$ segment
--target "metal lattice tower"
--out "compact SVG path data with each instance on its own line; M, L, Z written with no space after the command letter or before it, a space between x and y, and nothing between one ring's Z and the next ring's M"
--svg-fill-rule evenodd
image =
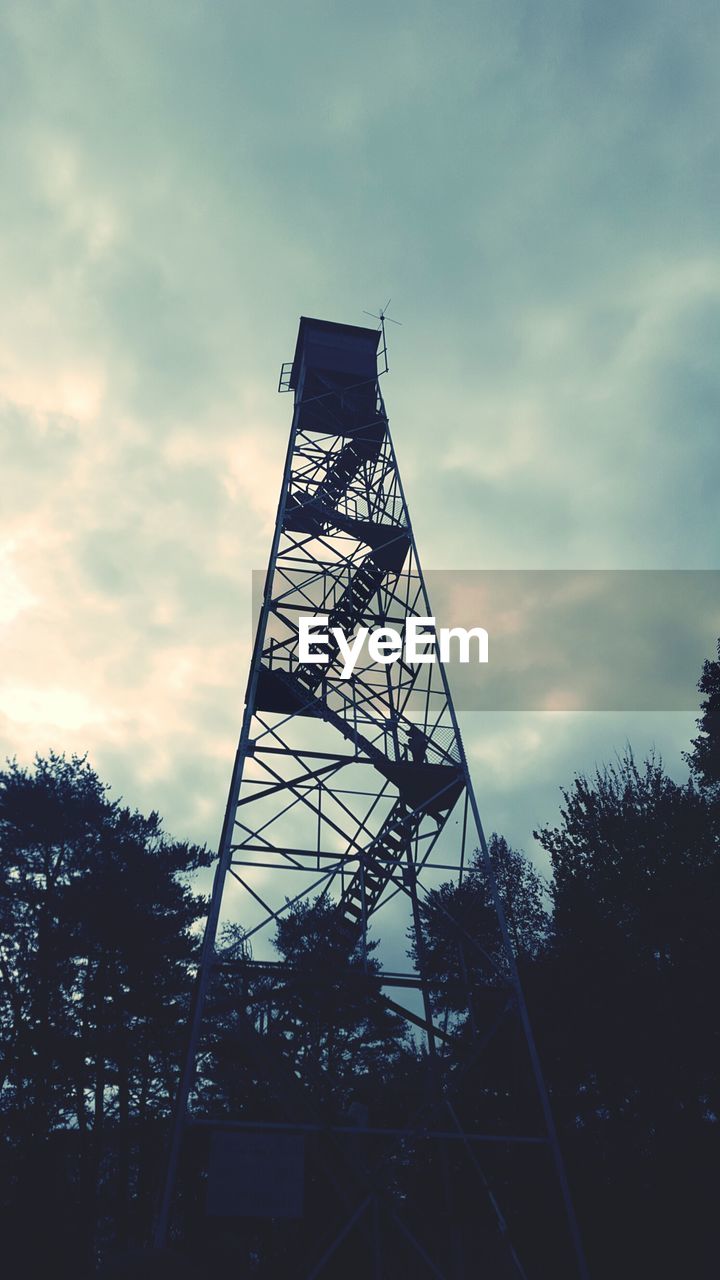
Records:
M321 614L351 637L359 626L403 628L408 616L432 616L381 394L378 360L386 367L384 332L302 318L293 362L283 366L279 390L294 392L294 412L273 541L258 617L243 723L230 787L191 1018L156 1240L163 1245L193 1212L187 1179L209 1176L221 1216L246 1225L273 1218L273 1240L286 1233L294 1269L259 1264L259 1276L510 1276L587 1275L557 1137L445 671L440 663L359 663L349 680L331 642L325 665L302 663L298 655L298 618ZM293 981L292 964L278 960L272 939L283 918L318 896L353 966L332 976L349 1002L361 998L403 1020L424 1043L416 1048L428 1085L404 1115L401 1101L379 1120L363 1104L339 1115L307 1080L276 1006ZM425 956L423 913L429 895L443 883L462 884L475 849L492 911L492 937L473 938L454 920L471 1014L461 1035L454 1032L453 1011L439 1008ZM238 1074L246 1081L245 1093L204 1087L215 1022L233 1009ZM291 1200L299 1178L312 1187L313 1212L308 1230L262 1197L262 1160L274 1161ZM546 1195L557 1224L543 1223L537 1254L532 1244L533 1219L547 1212L511 1207ZM421 1167L435 1188L421 1214L413 1210L412 1185ZM466 951L481 949L486 977L473 991ZM461 1086L473 1080L471 1107Z

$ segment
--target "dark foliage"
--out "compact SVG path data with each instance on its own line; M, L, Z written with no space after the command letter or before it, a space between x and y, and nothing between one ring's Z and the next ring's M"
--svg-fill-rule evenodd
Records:
M699 734L692 744L693 749L687 758L693 773L700 785L711 790L716 796L720 791L720 641L718 641L717 660L706 660L698 686L699 693L705 695L701 705L701 717L698 723Z
M23 1258L30 1273L52 1263L53 1273L84 1274L109 1244L124 1246L145 1231L157 1170L158 1127L166 1118L174 1084L196 939L191 930L205 910L186 878L209 861L205 850L164 837L157 813L144 817L114 802L86 760L51 754L27 770L12 762L0 776L0 1020L2 1031L3 1184L1 1188L4 1248Z
M717 924L720 917L720 866L717 819L706 797L692 784L675 784L654 758L639 767L629 752L615 766L599 771L592 780L579 776L565 796L560 825L538 833L553 865L553 941L540 977L542 1012L538 1028L557 1113L575 1157L590 1249L599 1275L710 1275L713 1230L709 1202L712 1164L720 1158L718 1135L720 1108L720 1021L715 994L718 982ZM617 1260L617 1240L623 1240L623 1257Z
M269 1224L239 1222L208 1228L202 1197L186 1198L188 1251L154 1258L140 1252L150 1224L204 904L192 889L192 875L210 862L206 850L167 839L156 814L144 817L112 800L86 760L52 755L26 770L11 762L0 777L0 987L2 1148L0 1211L6 1259L15 1251L24 1275L91 1276L99 1263L107 1277L231 1273L294 1276L335 1220L344 1221L343 1178L361 1199L364 1176L348 1164L348 1143L328 1136L310 1139L305 1219L280 1234ZM720 1046L718 928L720 913L720 648L718 660L706 663L699 686L703 699L687 784L670 779L657 758L638 764L630 753L565 790L559 822L536 833L553 873L547 885L523 855L494 835L488 857L530 1009L594 1278L713 1276L715 1272L714 1197L720 1160ZM312 1126L414 1122L452 1126L454 1116L483 1133L512 1121L532 1133L538 1109L522 1037L506 1013L509 978L486 861L477 853L460 885L443 884L421 899L421 957L450 1083L442 1097L430 1090L423 1041L382 997L373 945L366 953L347 936L328 898L292 907L277 921L276 964L260 975L244 962L245 944L237 925L227 930L221 943L237 961L215 980L196 1082L196 1105L208 1113L280 1121L291 1112ZM490 1150L482 1159L531 1276L530 1238L543 1238L552 1253L547 1174L531 1164L521 1173L508 1152ZM430 1237L447 1231L439 1179L411 1143L390 1144L380 1165L384 1194ZM496 1242L483 1257L488 1276L512 1274L493 1234L489 1198L471 1190L468 1159L456 1146L442 1171L455 1199L458 1257L475 1258L478 1233ZM338 1255L343 1277L371 1275L375 1262L359 1245ZM398 1274L408 1274L413 1261L400 1251L389 1257ZM188 1158L200 1170L208 1152L199 1138ZM496 1026L481 1056L466 1052ZM559 1261L546 1274L569 1276Z
M479 990L507 983L509 975L491 887L488 881L482 854L477 850L461 884L446 883L428 893L421 910L424 929L424 965L437 1007L450 1009L465 1019L472 1016L472 1009L468 1010L467 988ZM549 921L545 900L547 896L542 880L524 855L510 847L504 838L493 833L488 850L499 897L503 907L510 941L519 964L524 965L541 953L545 944ZM411 951L416 964L419 959L415 942L411 937Z

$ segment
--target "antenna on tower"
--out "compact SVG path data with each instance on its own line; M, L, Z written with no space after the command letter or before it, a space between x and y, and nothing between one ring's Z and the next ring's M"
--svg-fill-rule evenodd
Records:
M367 315L379 321L379 329L382 335L382 346L377 355L383 358L384 364L384 368L380 369L378 373L384 373L388 372L389 366L387 354L387 344L385 328L385 324L386 320L402 328L402 322L396 320L387 314L392 299L389 298L385 305L380 307L378 313L373 313L363 309L363 314Z

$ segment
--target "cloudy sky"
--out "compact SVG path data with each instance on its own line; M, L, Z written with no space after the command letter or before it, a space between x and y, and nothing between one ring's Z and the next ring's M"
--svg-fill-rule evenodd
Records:
M358 324L390 296L397 319L384 389L421 553L426 568L716 568L718 563L720 239L720 12L706 0L490 0L368 4L168 0L6 0L0 11L0 623L0 751L28 760L35 750L87 751L103 777L134 806L159 808L174 834L216 842L240 719L250 641L251 571L266 561L292 406L276 390L279 364L292 355L300 313ZM531 828L556 814L559 785L631 741L640 754L654 742L679 777L693 714L516 713L466 714L463 723L486 822L529 848Z

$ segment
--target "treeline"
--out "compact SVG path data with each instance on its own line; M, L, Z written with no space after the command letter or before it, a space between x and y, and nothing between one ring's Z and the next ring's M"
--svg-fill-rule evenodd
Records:
M176 1076L196 943L192 930L206 907L191 885L192 874L210 861L206 850L164 838L157 813L145 817L108 798L107 790L85 759L49 755L27 770L12 762L0 776L0 979L2 1147L0 1153L3 1260L10 1254L26 1275L92 1275L98 1258L126 1247L145 1233L157 1177L158 1126L165 1122Z
M699 734L688 750L689 780L674 782L655 758L638 765L630 752L591 777L577 776L565 792L559 823L535 833L551 862L553 879L546 886L525 857L494 836L491 854L570 1174L592 1277L711 1277L717 1263L716 1202L720 1153L720 1045L718 931L720 916L720 645L717 660L704 664ZM4 1258L24 1274L87 1277L142 1248L149 1237L205 902L196 891L198 872L212 861L206 849L166 838L157 814L144 817L113 800L86 760L50 755L27 769L11 762L0 776L0 978L1 1073L0 1222ZM202 1048L198 1097L209 1112L254 1112L272 1120L279 1101L260 1064L249 1065L242 1048L259 1029L271 1052L273 1042L327 1114L371 1114L375 1124L391 1124L400 1104L422 1094L422 1050L402 1017L377 999L376 964L336 930L331 905L322 898L291 910L278 923L275 948L287 967L264 1012L262 984L237 999L239 976L230 972L212 992L213 1032ZM479 858L460 884L432 891L422 903L423 958L432 1000L450 1045L462 1043L486 1016L498 966L495 916ZM265 1274L272 1274L272 1236L209 1237L199 1226L195 1243L208 1267L252 1275L264 1250ZM489 1066L498 1088L478 1090L471 1070L456 1103L474 1124L491 1123L519 1045L501 1039ZM401 1175L433 1212L421 1169L403 1169ZM528 1181L524 1200L542 1205L541 1189ZM242 957L242 937L224 938ZM277 1275L288 1273L288 1260L278 1256Z

